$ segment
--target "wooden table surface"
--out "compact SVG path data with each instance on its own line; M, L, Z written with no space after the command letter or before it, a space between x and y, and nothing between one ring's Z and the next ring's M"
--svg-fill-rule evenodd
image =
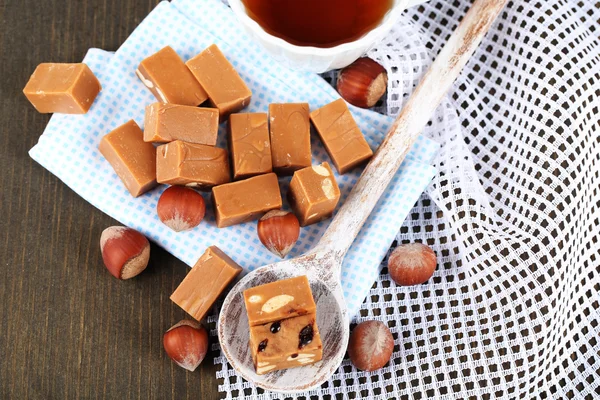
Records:
M220 399L211 353L193 374L174 365L162 350L162 334L173 324L185 317L185 313L169 300L169 296L188 271L188 266L153 245L150 266L142 275L130 281L121 282L110 276L103 265L99 248L99 239L103 229L117 223L82 199L28 156L29 149L35 145L50 116L36 113L22 94L22 89L37 65L42 62L79 62L90 47L116 50L159 0L0 0L0 171L0 328L0 399Z

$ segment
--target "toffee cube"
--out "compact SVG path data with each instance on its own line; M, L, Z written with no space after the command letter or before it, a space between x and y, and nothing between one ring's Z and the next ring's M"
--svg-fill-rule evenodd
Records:
M242 269L240 266L216 246L212 246L207 249L171 296L171 300L179 306L194 318L199 321L203 319L214 303L232 281L241 273Z
M282 200L277 176L273 173L269 173L244 180L214 187L212 191L217 227L222 228L247 222L257 219L269 211L282 208Z
M99 145L99 150L101 153L111 165L133 197L137 197L157 186L156 175L156 148L150 143L144 142L143 137L143 132L134 120L132 120L117 128L102 138Z
M250 326L260 325L281 320L287 318L299 316L316 312L316 305L313 298L309 282L306 276L299 276L292 278L273 282L248 289L243 292L244 300Z
M312 162L312 158L310 136L310 129L309 106L307 103L290 103L286 104L273 104L269 105L270 134L273 164L273 170L280 175L291 175L297 170L310 166Z
M340 191L334 175L328 163L325 162L320 165L312 166L295 172L291 182L288 194L288 200L302 227L310 225L331 217L340 199Z
M359 128L351 114L346 103L343 99L339 99L320 108L312 112L310 116L312 122L336 168L341 175L359 165L367 161L372 157L373 153Z
M219 123L219 115L217 109L196 107L162 103L154 103L146 107L144 130L144 140L148 142L157 143L167 143L177 140L181 140L190 143L215 146L217 142Z
M217 46L213 44L195 57L189 60L186 64L208 95L210 101L213 106L219 109L220 117L221 121L225 121L232 113L238 112L250 104L252 94L250 90L232 65Z
M84 114L88 112L101 89L101 84L86 64L68 64L44 63L39 65L31 76L23 92L28 99L38 112L43 113Z
M321 337L317 326L315 313L286 319L279 321L256 326L250 327L250 342L251 352L256 372L259 376L269 372L312 364L321 360L323 353Z
M178 185L192 187L202 190L208 190L214 186L230 182L231 178L227 151L216 147L190 143L179 140L157 147L156 163L157 167L157 182L163 184Z
M231 154L233 174L234 180L241 179L272 172L272 167L271 148L269 134L267 114L261 113L230 114L228 136L229 149Z
M138 77L160 102L165 103L193 106L198 106L207 100L208 96L200 84L194 77L177 53L169 45L151 56L143 60L139 65L136 71Z

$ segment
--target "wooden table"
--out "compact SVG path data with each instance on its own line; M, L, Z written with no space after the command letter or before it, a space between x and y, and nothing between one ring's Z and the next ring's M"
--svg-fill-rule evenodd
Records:
M82 199L28 156L28 150L35 145L50 116L38 114L20 92L37 65L42 62L79 62L91 46L115 51L159 0L0 0L0 171L0 327L0 399L200 399L207 400L219 398L213 361L214 354L209 354L200 369L191 374L173 364L163 351L162 334L173 324L185 317L185 313L169 300L169 296L188 271L187 266L154 245L149 267L142 275L130 281L121 282L110 276L103 265L99 248L99 238L103 229L117 223Z

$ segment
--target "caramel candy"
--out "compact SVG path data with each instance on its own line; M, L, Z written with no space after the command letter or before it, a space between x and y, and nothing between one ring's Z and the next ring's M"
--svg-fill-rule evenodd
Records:
M250 327L250 340L251 352L256 372L259 375L274 371L316 363L322 359L322 344L316 321L315 312L310 314L256 326Z
M279 209L283 206L277 176L273 173L269 173L244 180L219 186L213 188L213 201L215 209L216 222L218 227L222 228L246 222L260 218L263 214L271 210Z
M178 140L158 147L156 159L157 173L157 182L172 185L182 185L198 188L202 190L207 190L214 186L223 184L231 181L227 151L216 147L189 143Z
M194 318L199 321L203 319L214 303L227 287L241 272L242 268L216 246L211 246L204 253L171 296L170 299Z
M316 223L331 217L340 199L340 191L332 171L328 163L324 161L321 165L309 167L295 172L291 182L288 194L288 200L302 227Z
M144 84L154 95L160 102L192 106L197 106L206 101L208 97L205 91L192 74L179 56L171 47L167 46L158 52L142 61L136 71L137 75Z
M219 109L221 121L225 121L230 114L237 112L241 110L250 104L252 93L232 65L225 57L218 47L213 44L198 55L187 62L186 64L207 93L211 103L215 107Z
M231 153L234 179L241 179L272 172L272 168L271 149L269 135L267 114L261 113L249 113L245 114L231 114L229 122L229 131L228 135L229 145L229 149Z
M156 148L151 144L143 141L143 132L134 120L132 120L117 128L102 138L99 145L99 150L111 165L126 187L133 196L137 197L153 188L157 186L156 177Z
M331 103L312 112L310 117L327 151L339 173L343 174L362 163L368 160L372 157L373 153L351 114L344 100L340 99Z
M308 280L306 276L300 276L292 278L273 282L245 290L243 294L250 327L254 326L282 320L288 318L314 313L316 312L316 305L314 301Z
M177 140L182 140L186 142L214 146L216 145L219 125L219 115L217 109L209 108L201 108L195 107L161 103L155 103L150 105L146 108L144 134L144 140L148 142L159 143L166 143Z
M294 171L311 166L311 151L309 109L308 103L290 103L288 104L272 104L269 106L270 124L270 132L272 152L273 166L274 171L281 175L291 175Z
M38 112L45 113L84 114L88 112L101 89L101 84L86 64L59 64L45 63L39 65L34 72L23 91L25 95Z

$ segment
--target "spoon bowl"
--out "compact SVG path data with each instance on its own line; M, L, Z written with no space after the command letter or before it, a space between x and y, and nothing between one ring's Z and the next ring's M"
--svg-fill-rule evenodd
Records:
M325 382L339 366L345 354L349 336L349 325L348 316L340 284L332 274L321 274L316 268L336 270L340 267L333 264L339 261L329 255L313 254L265 266L248 274L233 287L226 298L222 307L218 323L219 340L223 351L230 363L243 378L265 389L289 394L314 388ZM323 359L315 364L273 372L263 375L256 375L249 346L249 338L248 321L244 304L243 291L249 288L305 274L309 281L314 299L317 306L317 324L323 345Z

